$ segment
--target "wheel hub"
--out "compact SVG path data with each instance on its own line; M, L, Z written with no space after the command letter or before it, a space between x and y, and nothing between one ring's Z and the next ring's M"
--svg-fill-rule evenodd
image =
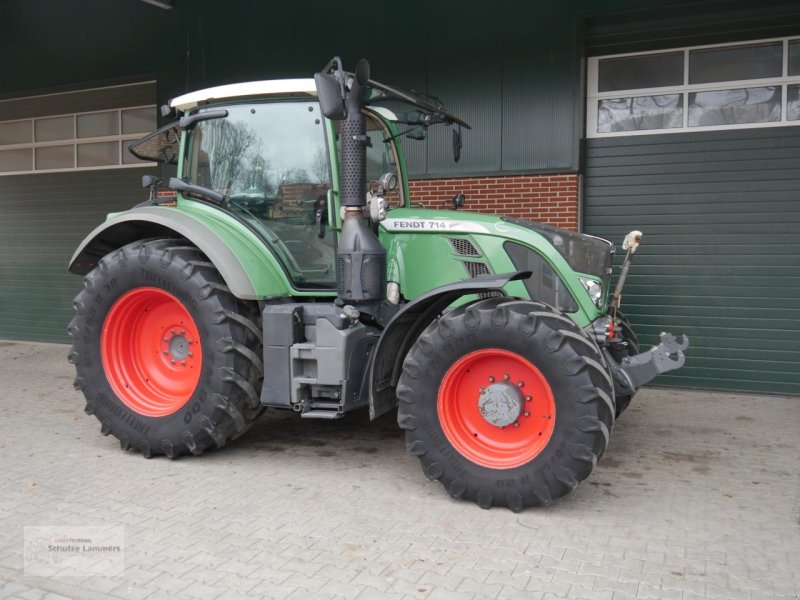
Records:
M498 427L505 427L515 423L521 414L525 399L519 388L509 383L503 382L499 383L493 383L481 391L478 401L478 407L483 418L489 423Z
M169 338L167 350L170 356L177 360L184 360L189 354L189 343L186 337L181 334L176 334Z

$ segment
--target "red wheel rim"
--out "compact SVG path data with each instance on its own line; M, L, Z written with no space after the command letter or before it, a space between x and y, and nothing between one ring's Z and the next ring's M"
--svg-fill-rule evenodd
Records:
M449 368L440 386L437 401L438 415L444 434L457 451L472 462L488 468L507 469L523 465L539 455L549 442L555 426L555 403L551 388L543 374L530 362L516 353L498 349L484 349L467 354ZM493 385L505 385L507 389L514 388L519 393L519 415L513 423L502 427L489 422L482 413L479 403L483 391Z
M158 288L143 287L129 291L115 302L105 319L101 339L102 363L108 380L117 397L128 407L139 414L150 417L162 417L176 412L189 400L198 384L202 365L202 356L199 333L194 321L185 307L176 297Z

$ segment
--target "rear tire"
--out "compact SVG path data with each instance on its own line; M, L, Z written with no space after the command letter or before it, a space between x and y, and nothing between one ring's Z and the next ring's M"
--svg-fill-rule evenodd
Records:
M606 448L614 421L613 386L597 345L571 319L542 303L494 298L453 310L430 325L407 354L397 390L399 426L405 430L408 452L419 457L427 478L439 480L453 497L473 500L483 508L506 506L515 511L534 505L545 505L566 494L588 476ZM486 410L489 396L496 406L510 407L510 412Z
M104 257L84 279L84 287L74 300L75 316L68 329L74 343L68 358L76 367L75 388L82 391L86 399L85 411L101 421L101 433L117 436L123 449L136 448L146 457L162 454L172 458L188 453L199 454L208 449L220 447L245 432L262 410L259 396L262 378L261 335L257 304L236 299L227 288L217 270L197 248L179 240L159 239L131 243Z

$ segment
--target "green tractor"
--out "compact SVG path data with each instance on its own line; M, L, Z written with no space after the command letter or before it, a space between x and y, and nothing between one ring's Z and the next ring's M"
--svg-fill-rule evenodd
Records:
M151 199L112 216L88 235L72 257L68 270L85 278L69 328L74 344L69 356L77 371L75 387L86 395L86 412L101 421L101 433L118 437L122 448L173 458L217 448L242 435L267 406L295 411L302 418L333 419L366 407L372 419L395 409L410 452L420 459L426 477L439 480L453 497L517 510L554 501L587 477L607 447L614 422L639 387L658 374L682 366L687 342L663 333L660 345L640 354L636 337L619 307L622 284L642 234L634 232L626 238L627 255L614 294L609 292L613 244L605 240L518 219L463 212L463 196L454 198L452 210L431 210L411 201L400 136L423 140L430 125L451 126L455 161L460 155L462 130L470 128L434 98L375 82L364 60L350 74L336 57L312 79L263 81L222 86L180 96L161 112L177 120L130 146L136 157L171 164L178 174L169 180L170 195L156 192L161 180L144 177Z

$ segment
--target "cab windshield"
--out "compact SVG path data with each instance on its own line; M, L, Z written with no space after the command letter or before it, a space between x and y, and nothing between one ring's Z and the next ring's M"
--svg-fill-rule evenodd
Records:
M331 186L330 167L325 140L323 120L316 101L288 101L284 102L234 104L226 106L214 106L212 110L227 109L228 117L200 121L192 131L186 175L191 183L218 191L226 196L224 207L251 225L271 247L297 288L336 289L334 238L330 228L326 228L321 238L315 225L317 211L326 211L327 195Z

